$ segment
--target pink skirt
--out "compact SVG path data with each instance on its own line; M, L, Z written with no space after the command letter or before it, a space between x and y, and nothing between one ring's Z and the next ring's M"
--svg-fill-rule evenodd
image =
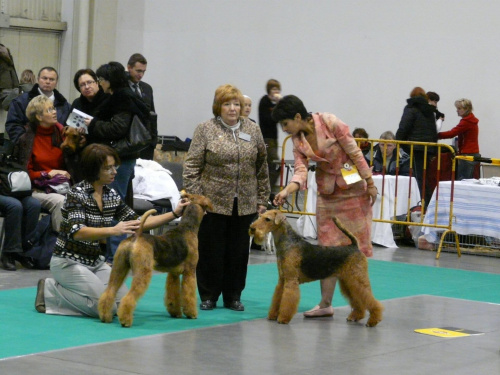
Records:
M364 181L360 181L349 189L343 190L337 186L333 194L326 195L320 194L317 197L316 215L318 232L318 241L320 245L327 246L340 246L352 244L350 239L338 229L332 219L333 216L337 217L346 228L357 238L360 250L368 257L372 256L371 228L372 220L372 207L370 204L370 197L367 193Z

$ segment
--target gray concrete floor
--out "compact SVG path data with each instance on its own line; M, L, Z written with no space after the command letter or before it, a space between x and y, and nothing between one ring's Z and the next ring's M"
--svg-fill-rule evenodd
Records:
M102 374L289 374L422 374L500 374L500 305L470 301L421 295L415 297L384 301L385 308L384 321L375 328L367 328L362 324L346 323L349 307L336 308L334 318L304 319L300 313L287 325L279 325L264 319L183 332L152 336L0 360L0 374ZM409 247L391 248L375 247L373 259L493 273L500 273L500 259L485 256L465 255L459 258L453 253L442 253L440 260L435 260L435 253ZM15 272L0 270L0 289L8 289L35 286L38 279L50 275L49 271L36 271L20 269ZM446 326L466 327L485 333L481 335L457 339L445 339L413 333L415 327L441 327L445 321ZM275 262L275 256L253 250L249 259L252 264Z

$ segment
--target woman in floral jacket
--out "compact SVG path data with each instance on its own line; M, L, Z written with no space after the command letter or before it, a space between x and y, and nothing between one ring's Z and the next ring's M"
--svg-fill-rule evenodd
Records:
M308 165L309 159L316 162L316 179L318 191L316 213L319 245L338 246L351 244L350 240L338 229L332 220L335 215L358 239L360 249L367 257L372 256L371 231L372 207L377 195L377 190L372 179L372 173L360 149L351 134L348 126L331 113L308 113L302 101L294 95L289 95L282 98L273 111L273 119L281 124L283 131L292 135L295 162L294 175L291 181L275 198L274 203L281 206L289 195L306 188ZM332 301L336 283L336 278L321 279L321 303L303 314L309 318L333 315Z
M221 293L223 298L224 307L237 311L244 311L244 306L241 302L241 294L245 286L249 249L249 241L248 228L257 212L265 212L270 191L266 155L266 147L259 126L248 119L240 116L245 100L239 89L230 85L223 85L216 90L212 109L215 117L197 126L185 162L183 178L185 190L191 193L204 195L212 200L213 210L204 217L199 232L199 260L197 268L197 278L202 310L213 310Z

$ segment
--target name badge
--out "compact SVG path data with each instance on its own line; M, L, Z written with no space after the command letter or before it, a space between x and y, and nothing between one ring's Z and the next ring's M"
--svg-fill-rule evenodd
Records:
M357 169L356 166L345 163L342 169L341 168L341 173L344 179L348 185L355 183L362 180L362 179L359 174Z
M239 133L239 138L243 140L248 142L251 141L251 136L249 134L242 132Z

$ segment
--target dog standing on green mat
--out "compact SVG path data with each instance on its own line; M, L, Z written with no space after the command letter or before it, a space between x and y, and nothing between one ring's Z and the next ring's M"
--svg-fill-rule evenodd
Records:
M142 233L142 227L147 217L156 210L149 210L142 217L140 226L134 235L121 242L116 252L108 286L100 298L98 307L100 320L109 324L113 318L113 306L117 292L131 269L133 277L129 292L121 299L117 313L120 322L123 327L130 327L133 322L133 316L137 302L145 293L150 283L153 271L168 272L164 302L168 312L172 317L179 318L184 314L187 318L196 319L198 315L196 303L196 269L198 261L198 232L200 224L207 209L212 209L212 203L209 198L200 195L188 194L182 191L180 197L189 199L191 203L186 207L179 225L160 236L155 236Z
M368 263L365 255L359 251L356 238L346 229L342 225L338 219L333 218L336 225L345 235L351 239L352 245L346 246L329 247L310 244L298 235L287 221L285 215L278 210L272 210L264 213L250 226L249 234L254 237L256 243L260 244L265 240L266 234L272 232L277 252L277 260L279 280L274 293L271 306L268 315L268 320L276 320L280 323L288 324L297 312L300 299L300 293L299 284L331 277L338 277L342 294L348 300L352 310L346 320L350 321L359 321L365 317L366 309L371 314L365 326L374 327L382 320L383 305L375 299L372 293L368 272Z

